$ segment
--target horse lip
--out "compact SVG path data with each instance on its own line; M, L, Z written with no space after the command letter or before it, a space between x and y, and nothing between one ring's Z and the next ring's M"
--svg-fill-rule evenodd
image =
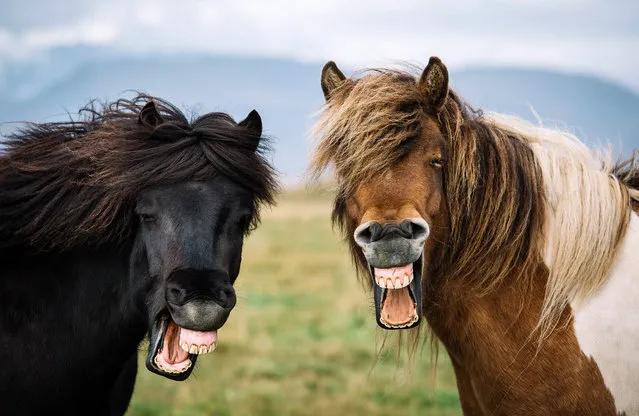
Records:
M188 369L181 373L175 374L166 372L156 366L154 360L164 342L164 339L169 322L171 318L168 313L159 315L153 322L149 335L150 339L150 343L146 361L146 367L149 371L175 381L184 381L189 377L195 365L198 355L196 354L189 354L191 365Z

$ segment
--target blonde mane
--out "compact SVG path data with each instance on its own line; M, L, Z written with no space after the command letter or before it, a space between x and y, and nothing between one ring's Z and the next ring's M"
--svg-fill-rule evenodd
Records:
M605 282L613 265L632 213L631 200L639 200L639 192L626 186L622 179L613 174L617 168L614 163L612 153L608 150L597 153L591 150L574 135L561 130L539 127L518 118L490 112L484 116L487 123L530 146L543 175L546 212L543 238L544 260L549 272L540 326L544 334L554 326L567 303L577 304L595 293Z
M562 131L539 127L517 118L475 111L451 90L449 96L436 121L448 147L448 163L444 173L445 191L450 213L450 227L445 258L438 272L447 279L463 279L474 284L479 293L488 293L507 279L530 277L542 266L548 270L548 282L539 327L544 336L554 327L566 305L587 298L605 282L627 227L631 213L631 198L639 202L639 192L626 186L627 179L621 178L609 155L603 157L591 151L573 135ZM365 273L368 268L360 251L350 237L357 225L346 213L345 200L361 182L391 168L419 140L427 139L424 98L417 86L416 77L408 72L392 70L365 71L360 78L347 80L331 97L321 113L312 133L317 140L309 171L315 179L330 167L334 168L339 189L333 213L333 221L341 227L360 272ZM625 176L637 179L637 171L634 165L626 168Z

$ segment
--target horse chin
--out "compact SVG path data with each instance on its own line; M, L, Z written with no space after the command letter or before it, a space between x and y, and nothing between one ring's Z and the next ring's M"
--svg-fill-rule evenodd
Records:
M169 314L164 314L155 319L151 328L150 335L150 343L146 361L146 366L149 371L175 381L182 381L187 379L190 375L197 359L198 354L187 353L179 344L179 333L181 328L174 323Z
M390 268L381 269L370 267L371 274L373 281L376 321L381 328L388 330L406 329L418 326L421 320L421 300L422 255L415 262Z

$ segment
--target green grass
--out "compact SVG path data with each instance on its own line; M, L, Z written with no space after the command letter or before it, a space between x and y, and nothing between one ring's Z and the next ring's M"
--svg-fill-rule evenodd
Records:
M242 270L236 284L238 303L228 322L219 332L218 349L213 353L200 357L191 378L184 382L173 382L148 372L144 367L145 347L141 352L138 378L128 416L173 415L177 416L222 415L457 415L461 414L453 373L445 353L440 356L437 371L433 372L428 347L418 351L411 365L405 353L397 354L397 344L391 335L380 352L385 332L377 328L368 291L357 282L345 245L330 227L330 199L320 193L297 191L284 193L275 209L264 214L263 223L247 240L244 248Z

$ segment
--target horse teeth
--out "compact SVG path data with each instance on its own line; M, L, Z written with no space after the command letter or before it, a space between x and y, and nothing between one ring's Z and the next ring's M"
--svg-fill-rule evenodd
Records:
M198 353L200 354L204 354L209 352L208 347L205 345L200 345Z
M413 279L413 275L403 274L403 275L395 277L393 281L391 278L385 279L380 277L378 281L380 287L384 288L393 289L398 289L403 288L407 286L411 283Z
M180 343L180 345L183 350L187 352L189 352L189 347L190 347L188 343L184 341L182 341L184 342Z
M197 354L198 352L198 347L194 344L192 345L191 345L189 349L189 353L193 354Z
M165 367L159 360L159 356L156 355L155 359L154 360L158 368L163 371L170 374L178 374L183 373L187 370L192 366L192 362L188 359L186 366L182 369L176 369L168 367Z
M213 352L216 348L217 345L216 342L213 342L213 343L209 345L209 352Z
M405 287L409 285L414 279L414 275L411 271L410 273L403 273L400 275L393 275L392 277L378 276L374 276L373 281L374 279L375 284L381 288L388 289L400 289Z

